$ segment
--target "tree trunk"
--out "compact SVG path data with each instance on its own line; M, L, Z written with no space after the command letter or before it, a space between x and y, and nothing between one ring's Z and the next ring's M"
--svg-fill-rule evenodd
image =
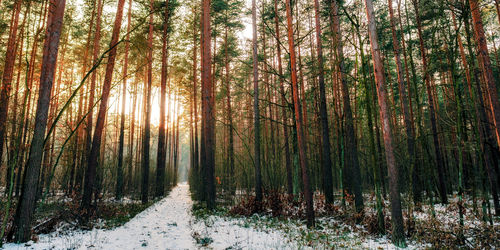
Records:
M211 65L212 61L211 56L211 37L210 12L211 0L202 0L202 32L201 43L202 57L201 66L202 94L202 145L201 150L202 157L201 161L204 174L205 191L206 193L205 198L208 209L214 209L216 205L215 200L216 196L215 183L215 114L216 116L215 107L214 85L213 83L211 74Z
M148 52L147 57L148 63L146 88L147 92L146 97L146 107L145 116L143 144L143 150L141 163L142 167L142 175L141 196L141 200L144 205L148 202L149 194L149 179L150 157L150 134L151 112L152 79L153 43L153 14L154 9L153 4L153 0L150 0L150 13L148 39Z
M288 135L288 120L287 115L288 103L286 99L286 95L284 87L284 79L282 66L281 53L281 45L279 27L278 0L274 0L275 22L275 28L276 36L278 68L280 87L281 101L282 109L282 113L283 131L285 143L285 166L287 177L287 191L288 195L293 195L293 178L291 162L290 153L290 149Z
M232 193L235 187L234 172L235 163L234 146L234 140L233 123L232 110L231 97L230 74L229 66L230 62L229 63L228 40L228 28L226 25L225 34L225 70L226 92L227 102L228 124L229 143L228 147L229 169L229 179L230 185L229 187Z
M14 221L14 227L11 231L15 234L15 242L25 242L31 239L31 224L36 203L36 197L42 157L43 151L50 99L50 95L52 88L56 66L60 37L64 14L66 0L51 0L45 40L40 81L39 95L35 118L35 128L30 149L29 157L26 167L21 195Z
M93 116L94 112L93 111L96 85L97 71L92 72L89 95L87 102L87 113L88 111L87 119L86 128L85 157L88 159L89 158L92 144L92 136ZM103 0L97 0L96 30L94 35L93 48L93 63L96 63L100 48L101 30L101 18L103 6ZM84 185L84 189L87 181L86 176L85 175ZM92 196L92 193L88 195ZM87 169L89 168L87 164ZM87 175L87 172L84 173ZM91 199L91 197L88 198Z
M258 72L257 40L256 8L256 0L252 0L252 19L253 37L252 42L253 76L254 98L254 154L255 176L255 183L256 201L261 203L262 199L262 183L260 165L260 125L259 102L259 92L258 83L259 79Z
M309 228L314 227L315 223L314 217L313 198L308 172L306 154L304 132L302 117L300 113L300 105L298 93L297 75L296 60L294 39L293 34L292 17L290 0L286 0L286 10L288 34L288 38L291 68L292 86L294 108L296 120L297 136L299 156L300 166L301 166L304 192L306 203L306 207L307 225Z
M111 49L108 56L108 61L106 65L105 78L104 77L103 87L99 109L92 141L92 146L88 157L87 170L85 174L84 190L81 207L84 211L85 220L89 219L91 215L90 211L91 207L92 195L95 189L96 174L101 147L102 136L105 122L107 106L112 81L113 71L115 64L118 41L122 21L124 4L125 0L119 0L111 37L110 46Z
M168 12L169 8L167 0L165 8L163 28L162 41L162 57L161 62L162 66L161 70L160 91L160 117L158 139L157 167L156 172L156 188L155 197L160 197L164 195L164 190L165 168L166 164L165 159L166 155L165 140L165 131L166 97L166 84L168 76L168 30L169 14Z
M385 148L386 158L389 174L390 197L391 203L392 233L392 242L399 247L406 247L404 232L404 228L401 207L401 199L398 184L398 179L399 175L393 150L393 140L392 136L390 112L387 105L387 95L386 91L383 66L378 41L374 11L372 0L365 0L368 23L368 30L370 39L376 85L377 89L380 117L383 130L383 135Z
M120 200L123 194L123 184L124 180L123 171L123 163L124 145L125 113L126 103L127 83L128 75L127 77L128 69L128 56L130 45L129 41L130 37L129 33L130 29L131 16L132 0L129 0L129 8L127 18L127 31L125 49L123 72L122 100L121 107L119 140L118 159L117 175L116 192L116 199Z
M323 190L325 197L327 203L333 203L333 189L332 170L331 157L330 142L328 120L326 100L326 96L324 76L324 70L323 53L321 35L320 12L319 0L314 0L315 10L315 25L317 46L318 62L319 71L318 72L320 96L319 98L320 104L320 108L319 106L322 134L322 151L322 158Z

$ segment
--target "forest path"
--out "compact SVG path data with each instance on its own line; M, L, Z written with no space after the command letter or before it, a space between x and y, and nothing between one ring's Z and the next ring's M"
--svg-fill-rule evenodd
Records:
M189 192L189 186L186 182L174 187L167 197L154 204L133 218L128 222L122 226L111 230L99 229L94 229L90 231L85 231L57 232L46 235L40 235L39 241L35 243L31 242L27 244L9 244L5 245L6 249L197 249L196 243L191 234L191 224L194 218L191 214L192 201Z
M6 244L4 249L146 249L249 249L295 249L299 247L289 240L281 230L273 230L266 228L257 228L252 226L243 218L237 218L215 215L206 215L196 219L191 213L193 202L191 198L188 183L182 183L172 189L169 195L137 215L124 225L113 229L94 229L90 231L67 231L61 230L48 234L39 235L39 239L35 244L31 241L26 244Z

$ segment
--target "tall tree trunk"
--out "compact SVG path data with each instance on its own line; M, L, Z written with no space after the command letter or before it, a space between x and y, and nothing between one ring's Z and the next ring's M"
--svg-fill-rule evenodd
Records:
M318 62L319 71L318 72L320 96L320 108L319 106L322 134L322 154L323 186L323 190L325 197L327 203L333 203L333 189L332 170L331 157L330 142L328 120L326 100L326 96L324 74L324 68L322 44L321 35L320 12L319 0L314 0L315 10L315 25L317 46Z
M123 76L122 97L121 110L119 139L118 160L117 174L116 191L116 199L120 200L123 194L124 171L123 170L124 144L125 115L127 87L128 73L128 56L130 45L129 41L130 37L129 33L130 29L131 18L132 6L132 0L129 0L129 8L127 16L127 30L126 39L124 60L123 69Z
M168 3L169 1L167 0L165 8L163 28L162 41L162 57L161 62L162 66L161 70L160 91L160 117L158 139L158 145L156 177L156 189L155 196L160 197L164 195L164 190L165 168L166 164L165 159L166 155L165 140L165 130L166 88L166 83L168 76L168 30L169 14L168 12L169 8Z
M260 124L259 101L259 90L258 83L259 79L258 72L258 66L257 43L257 35L256 12L256 0L252 0L252 21L253 37L252 41L253 69L253 76L254 98L254 154L255 176L255 182L256 202L262 202L262 182L260 164Z
M173 186L177 185L178 178L178 172L179 152L179 134L180 108L179 93L177 95L177 105L175 130L175 134L174 163L173 182Z
M87 113L88 111L86 127L85 135L86 133L85 152L85 156L87 159L87 164L89 158L92 145L92 136L93 116L94 112L93 110L94 104L96 83L97 75L97 71L93 71L91 78L90 89L88 98L87 103ZM97 0L96 30L94 35L93 48L93 63L96 63L100 49L101 29L101 19L103 6L103 0ZM86 176L85 175L84 184L84 189L87 181ZM88 164L86 168L88 169ZM87 172L84 174L87 175Z
M196 188L195 191L196 198L200 198L201 183L200 160L199 146L198 131L198 117L197 88L198 90L197 81L198 72L197 68L198 64L197 58L198 54L197 47L198 49L198 28L196 20L198 16L196 5L192 8L193 16L193 28L192 32L193 44L193 64L192 68L193 80L193 88L192 90L193 94L193 98L192 103L194 116L193 121L194 124L193 139L194 150L193 155L193 168L192 175L193 175Z
M294 108L296 120L297 136L299 156L300 166L301 166L304 192L306 203L306 207L307 227L314 227L315 223L314 217L313 198L307 167L306 144L304 136L303 119L300 113L300 106L298 92L297 75L296 60L294 39L293 35L292 16L290 0L286 0L286 12L287 20L288 38L291 68L292 86Z
M212 62L211 55L211 37L210 12L211 0L202 0L202 28L201 45L202 59L201 63L202 98L202 143L201 150L202 157L201 161L204 174L205 191L206 193L205 198L208 209L214 209L216 205L215 200L216 196L215 183L215 114L215 100L214 91L215 87L213 83L211 74L212 74L210 66Z
M233 120L232 112L231 97L230 74L230 67L228 45L228 28L226 25L225 34L225 72L226 92L227 102L228 124L229 143L228 147L229 169L229 181L231 193L234 189L234 182L235 184L234 175L235 160L234 149L234 143Z
M387 105L387 97L382 60L379 46L372 0L365 0L367 18L368 20L368 29L370 40L374 71L377 90L380 116L383 132L386 158L389 174L390 197L391 203L392 231L392 242L399 247L405 247L406 245L405 241L403 220L401 208L401 199L398 184L398 179L399 175L393 150L393 140L392 136L390 112Z
M142 175L141 196L141 200L144 205L148 202L149 192L149 179L150 157L150 134L151 112L151 95L152 80L153 40L153 10L154 12L153 0L150 0L150 13L148 39L148 48L147 61L148 65L147 74L147 80L145 88L147 89L146 100L145 122L144 126L143 149L141 164L142 166Z
M284 87L284 79L282 66L281 51L281 45L279 27L278 2L278 0L274 0L275 22L275 26L277 50L278 69L280 86L281 101L282 109L282 113L283 131L285 143L285 166L287 177L287 191L288 195L293 195L293 178L291 162L289 141L288 136L288 119L287 114L288 104L286 99L286 95Z
M125 109L127 97L127 82L128 78L127 74L128 70L128 52L130 49L130 43L128 42L130 39L130 26L132 10L132 0L129 0L128 4L127 25L127 31L125 47L125 56L123 60L123 75L122 98L122 110L120 116L120 130L118 150L118 166L116 178L116 199L121 200L123 193L123 146L125 143Z
M36 203L36 197L42 157L43 151L50 99L50 95L54 79L54 75L56 67L59 43L63 21L66 0L50 0L50 9L48 19L40 79L39 95L35 117L35 128L30 149L29 157L26 167L21 195L17 208L12 231L16 242L25 242L31 239L31 224Z
M103 87L99 109L92 141L92 146L88 157L87 170L85 174L84 191L82 199L82 204L81 206L84 211L85 220L88 220L91 215L90 211L91 207L92 195L95 189L96 174L100 152L102 136L105 122L107 106L112 81L113 71L115 64L117 48L123 13L123 9L125 0L118 0L117 10L112 31L112 35L110 43L110 50L106 67L104 82L102 87Z

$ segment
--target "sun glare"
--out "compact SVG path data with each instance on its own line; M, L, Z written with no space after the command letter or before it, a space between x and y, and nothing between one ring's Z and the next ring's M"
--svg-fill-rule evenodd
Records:
M166 117L170 117L170 123L172 120L176 121L184 111L184 108L179 95L171 93L169 97L167 93L166 110ZM158 87L152 87L151 108L151 126L159 126L160 120L160 93ZM121 104L122 100L121 89L120 91L120 95L116 94L111 96L109 104L110 106L108 111L110 115L119 115L121 112ZM136 109L135 121L138 122L142 119L143 107L144 100L142 93L137 93L135 109ZM127 93L126 100L125 115L131 120L133 110L134 98L130 93Z

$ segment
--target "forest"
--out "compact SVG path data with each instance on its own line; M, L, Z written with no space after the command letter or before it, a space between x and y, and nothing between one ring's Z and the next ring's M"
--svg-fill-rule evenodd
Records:
M201 249L314 249L351 248L358 249L431 248L500 249L500 51L500 0L85 0L0 0L0 248L10 249Z

